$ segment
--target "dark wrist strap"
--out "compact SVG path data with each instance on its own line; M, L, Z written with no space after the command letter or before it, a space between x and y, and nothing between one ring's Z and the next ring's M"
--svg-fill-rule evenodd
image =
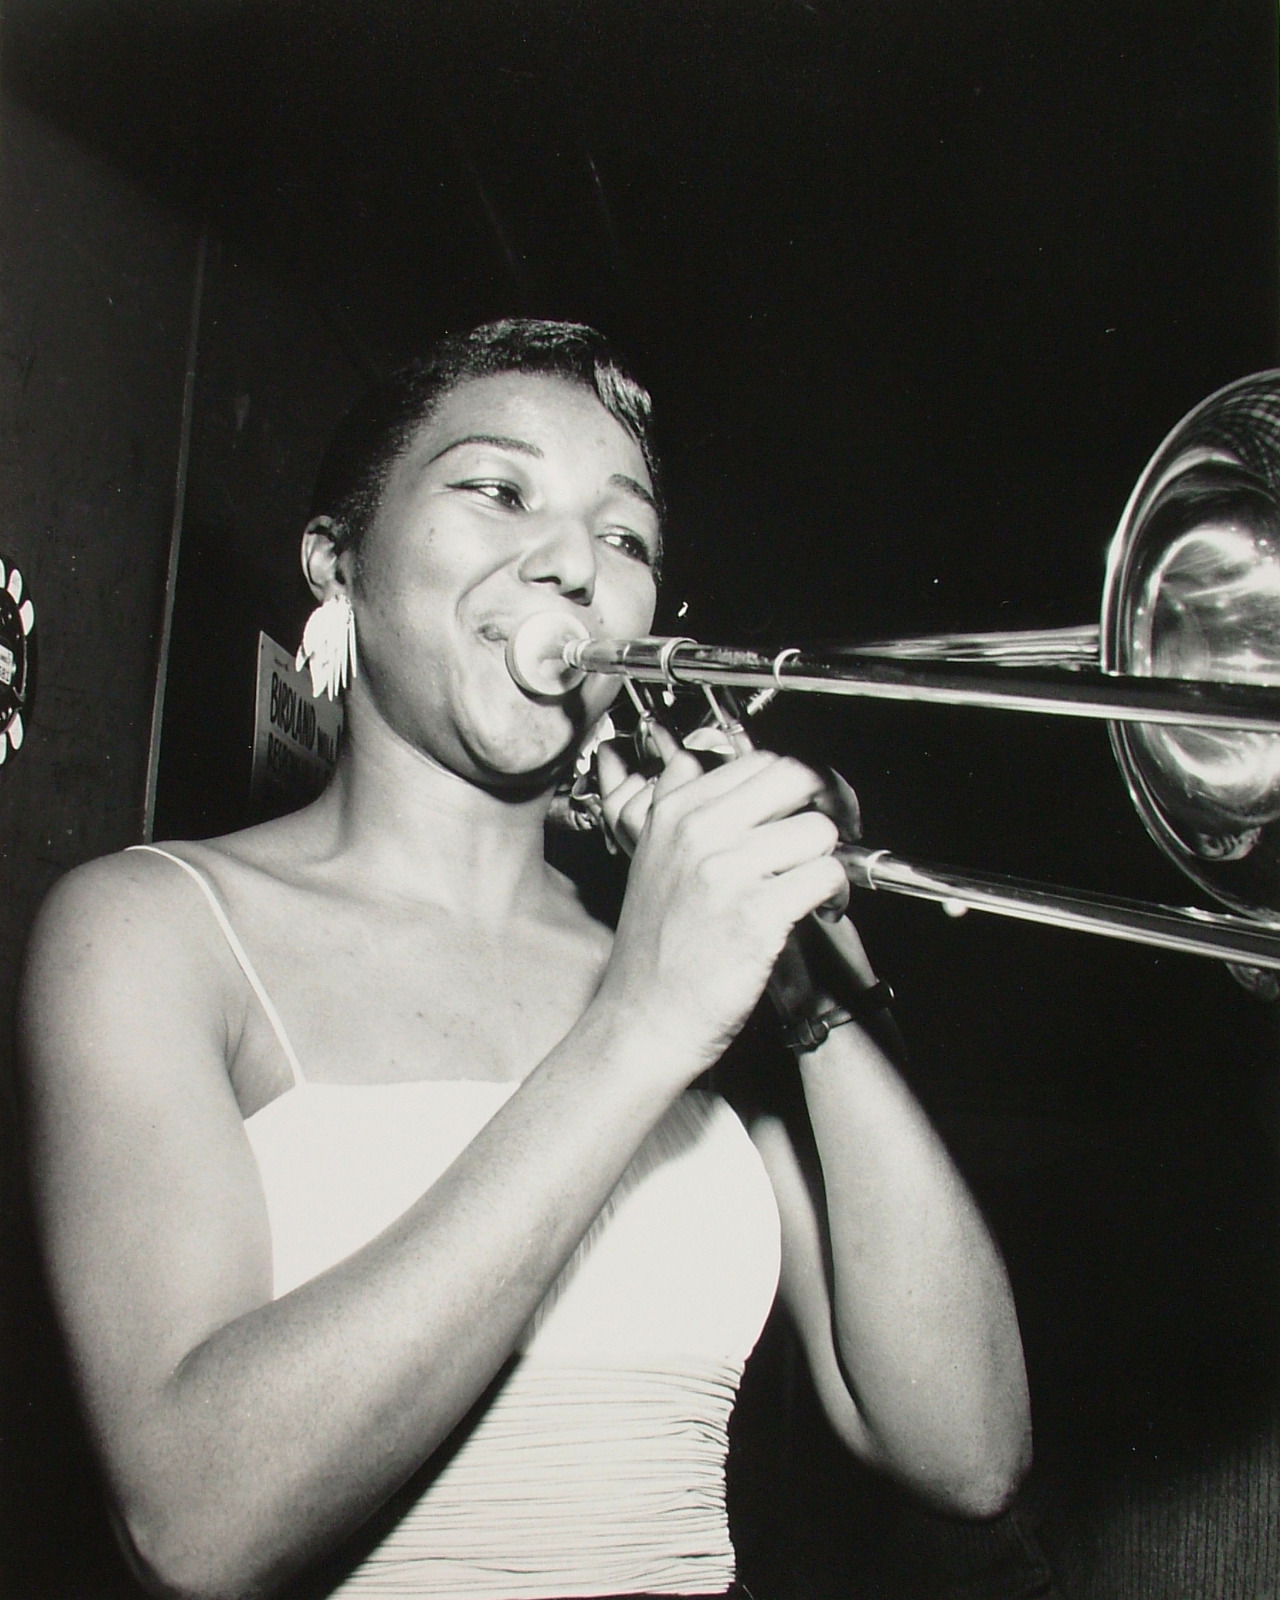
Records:
M813 1017L802 1017L782 1026L782 1041L787 1048L799 1055L816 1050L827 1038L833 1029L855 1020L852 1013L843 1007L833 1006Z
M888 984L881 979L852 998L854 1010L833 1004L812 1017L804 1016L784 1024L781 1038L785 1046L797 1054L811 1053L823 1044L833 1029L851 1022L868 1022L887 1012L891 1014L893 994Z

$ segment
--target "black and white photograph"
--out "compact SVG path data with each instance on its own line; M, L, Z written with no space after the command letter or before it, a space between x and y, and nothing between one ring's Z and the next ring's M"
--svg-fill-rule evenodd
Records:
M2 0L0 50L0 1600L1280 1600L1280 26L1270 0Z

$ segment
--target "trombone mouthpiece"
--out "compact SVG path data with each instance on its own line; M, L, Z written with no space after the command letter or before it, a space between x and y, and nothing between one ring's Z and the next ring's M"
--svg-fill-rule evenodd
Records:
M505 654L508 671L517 685L528 693L543 698L560 698L568 694L584 680L586 673L569 660L570 647L593 637L581 620L555 611L534 612L515 628L508 639Z

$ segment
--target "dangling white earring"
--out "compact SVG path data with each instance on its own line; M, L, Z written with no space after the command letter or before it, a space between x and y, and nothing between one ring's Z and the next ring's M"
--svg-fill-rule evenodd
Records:
M337 591L314 610L307 621L295 663L296 671L309 667L313 695L318 698L322 693L332 700L356 677L358 671L354 612L345 592Z

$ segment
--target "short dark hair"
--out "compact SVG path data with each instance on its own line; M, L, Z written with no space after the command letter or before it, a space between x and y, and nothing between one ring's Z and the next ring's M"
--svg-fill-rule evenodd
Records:
M583 324L529 319L504 319L442 338L425 357L406 365L368 390L341 421L321 462L310 514L333 519L338 550L357 550L376 512L393 468L444 397L465 380L512 371L557 376L589 388L639 446L650 474L661 521L662 501L657 459L651 436L651 398L602 334Z

